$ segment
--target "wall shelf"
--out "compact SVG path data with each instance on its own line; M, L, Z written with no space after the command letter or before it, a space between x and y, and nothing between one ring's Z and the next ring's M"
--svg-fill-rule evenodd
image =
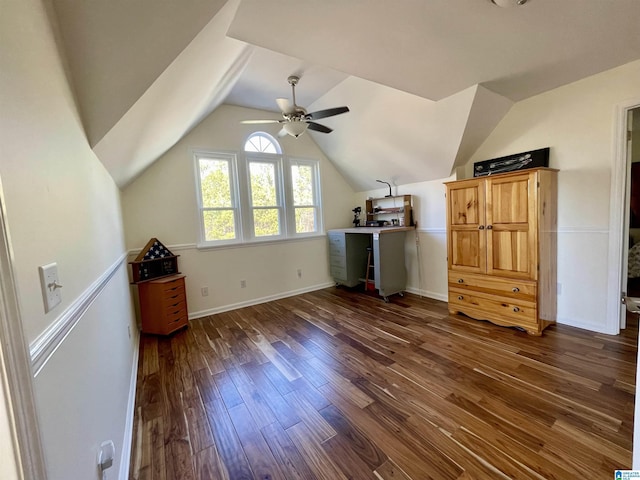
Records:
M414 226L412 198L412 195L401 195L396 196L366 199L366 226L376 226L393 225L395 221L398 226Z

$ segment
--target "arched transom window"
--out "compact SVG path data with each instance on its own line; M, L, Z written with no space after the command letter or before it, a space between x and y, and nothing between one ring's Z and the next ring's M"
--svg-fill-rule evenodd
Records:
M281 154L282 152L280 146L276 140L270 135L264 132L257 132L248 137L243 149L247 152L264 153Z

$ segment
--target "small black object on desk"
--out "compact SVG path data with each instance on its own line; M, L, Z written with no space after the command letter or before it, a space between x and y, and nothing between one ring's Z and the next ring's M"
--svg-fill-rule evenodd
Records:
M354 227L359 227L360 225L360 218L359 218L361 211L361 207L359 206L357 207L355 207L352 211L354 214L354 219L352 223L353 223Z

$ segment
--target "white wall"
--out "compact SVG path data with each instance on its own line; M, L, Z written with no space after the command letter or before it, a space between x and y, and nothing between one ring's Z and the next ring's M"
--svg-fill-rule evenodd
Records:
M311 239L279 242L267 245L254 245L198 250L196 246L199 231L194 168L193 149L232 151L242 151L246 138L257 129L255 125L241 125L240 120L269 117L272 113L223 104L123 191L122 197L127 248L140 250L151 237L156 237L179 256L179 268L186 276L188 309L192 318L277 297L331 285L333 281L329 275L327 240L324 236ZM356 197L349 186L318 148L309 135L305 134L299 138L286 137L279 140L286 155L320 160L320 165L325 229L350 227ZM279 126L269 125L263 127L268 133L275 134ZM201 296L202 286L209 286L209 297ZM304 276L299 280L296 272L301 267ZM240 280L246 280L246 288L240 288Z
M39 0L0 0L0 149L0 175L4 188L7 217L14 257L14 267L25 335L33 348L37 343L55 349L34 382L49 479L97 479L96 454L100 442L112 438L117 448L115 465L108 478L116 478L127 434L126 427L132 375L136 360L136 333L129 339L128 328L134 323L125 267L117 264L125 252L118 188L88 146L55 40L55 30L46 14L50 5ZM57 261L62 291L62 304L49 313L44 313L37 266ZM70 318L77 322L66 339L48 336ZM78 303L90 293L97 295L85 313ZM107 283L96 288L96 282L114 267Z

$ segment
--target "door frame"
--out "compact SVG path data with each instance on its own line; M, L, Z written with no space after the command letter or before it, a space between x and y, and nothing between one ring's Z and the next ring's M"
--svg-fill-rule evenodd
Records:
M0 381L5 389L6 405L0 405L0 408L5 408L9 419L14 451L14 457L20 480L39 479L47 479L34 393L30 357L23 331L13 267L13 256L7 222L6 206L1 183L0 184Z
M624 236L626 229L625 223L628 216L627 188L629 173L627 145L628 112L640 106L640 98L634 98L621 103L615 107L613 129L610 202L609 241L608 264L608 280L606 328L606 333L617 335L623 322L624 308L620 300L622 291L626 289L623 283L622 275L624 268L623 262L627 256L624 247L628 243Z

